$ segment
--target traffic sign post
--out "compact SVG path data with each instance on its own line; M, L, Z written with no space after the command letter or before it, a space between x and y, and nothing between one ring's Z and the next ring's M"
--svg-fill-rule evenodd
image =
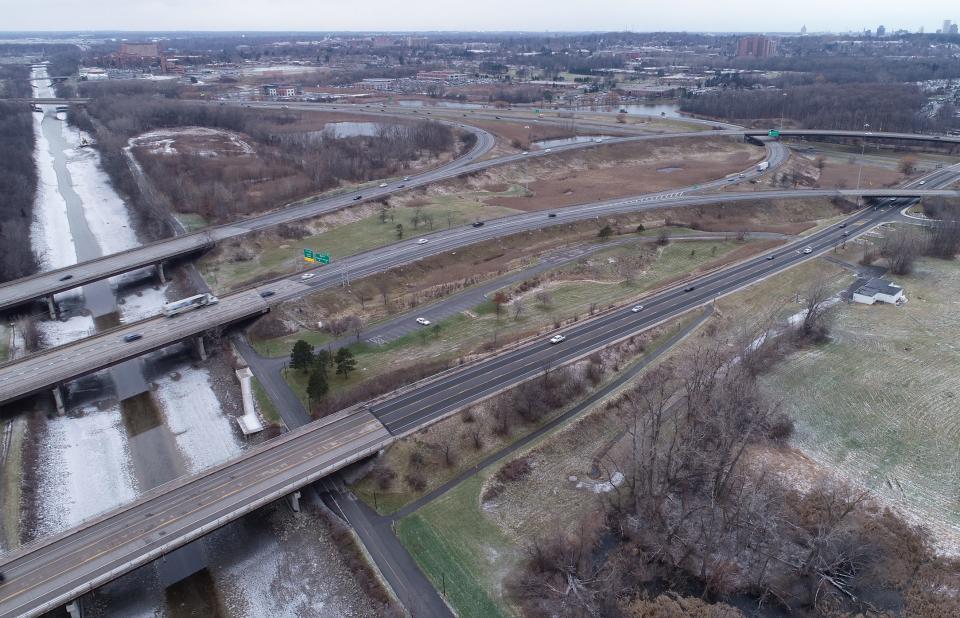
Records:
M314 252L309 249L303 249L303 259L308 262L315 262L316 260L314 256Z

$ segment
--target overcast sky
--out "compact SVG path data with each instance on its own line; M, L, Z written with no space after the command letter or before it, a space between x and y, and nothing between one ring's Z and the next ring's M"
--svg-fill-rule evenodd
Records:
M771 0L480 0L263 0L256 2L237 0L0 0L0 30L300 30L520 30L535 31L608 30L661 31L767 31L796 32L805 24L810 32L861 30L883 24L890 30L903 28L914 31L923 26L928 33L940 28L944 19L960 20L960 4L955 0L811 0L786 2Z

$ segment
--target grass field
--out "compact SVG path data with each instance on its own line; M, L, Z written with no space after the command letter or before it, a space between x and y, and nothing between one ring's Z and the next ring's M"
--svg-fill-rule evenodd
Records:
M433 218L433 229L421 221L415 230L412 221L416 208L398 207L390 209L391 218L382 223L379 214L373 214L357 221L341 224L301 239L280 239L267 236L252 258L246 261L230 261L230 249L207 255L200 263L201 272L210 278L217 290L231 289L269 273L296 272L303 264L303 249L308 248L331 255L335 269L337 259L360 252L388 245L399 241L396 225L403 225L403 239L415 238L419 235L472 222L477 219L495 218L519 212L509 208L484 204L483 198L489 196L511 196L522 189L510 188L500 193L472 192L435 197L422 207L422 214Z
M957 411L960 400L960 313L955 309L960 288L960 264L923 259L912 276L893 278L904 286L909 302L904 307L848 305L839 306L830 344L793 355L762 380L767 393L783 401L784 410L798 421L797 443L815 460L841 472L871 489L888 502L900 506L911 516L930 525L944 546L960 547L960 498L957 481L960 476L960 416Z
M0 362L7 360L9 353L10 333L9 328L4 325L0 325Z
M284 424L275 405L268 395L258 379L254 377L251 382L259 411L267 421L277 424Z
M479 496L486 473L482 472L472 477L446 494L395 524L397 535L438 591L446 591L446 598L462 618L483 618L515 615L504 602L500 584L504 574L512 568L520 556L520 550L497 526L486 518L480 508Z
M174 213L175 217L185 229L187 233L190 233L204 228L208 226L208 223L204 217L198 214L190 213Z

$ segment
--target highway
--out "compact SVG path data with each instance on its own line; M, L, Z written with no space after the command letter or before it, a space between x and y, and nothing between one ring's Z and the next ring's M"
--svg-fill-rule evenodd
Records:
M8 580L0 587L0 616L36 615L67 601L268 502L375 451L397 438L544 371L588 354L824 253L833 247L899 215L898 202L887 202L882 208L861 211L804 239L762 255L644 298L645 310L635 314L622 307L562 330L567 340L554 346L541 339L462 368L448 371L367 405L294 430L212 470L158 488L132 504L53 537L43 539L6 555L0 565ZM929 175L930 185L948 184L957 180L960 165ZM801 250L808 246L814 251L808 255Z
M939 196L960 197L960 191L929 189L887 189L881 190L796 190L745 192L684 196L682 191L619 199L558 209L552 218L542 211L520 214L487 221L483 227L461 226L423 236L428 242L421 244L414 238L345 258L333 264L305 271L315 276L303 281L301 273L222 296L218 305L204 308L173 318L156 317L108 330L99 335L23 357L0 365L0 405L141 355L200 333L265 312L270 306L327 288L341 285L343 281L365 277L465 246L509 235L587 219L652 209L683 207L743 201L820 197L908 197ZM142 339L129 343L123 342L124 336L135 333L143 335ZM954 167L937 172L944 175L953 174ZM273 292L267 299L261 293Z
M92 282L207 249L215 243L279 225L317 216L358 204L492 167L602 145L592 141L559 146L546 151L536 151L479 161L481 157L492 149L495 141L491 133L457 122L437 118L437 121L473 132L477 137L477 142L470 151L441 166L412 177L407 181L389 181L387 187L379 187L380 181L354 190L290 205L280 209L220 226L212 226L197 232L159 241L71 266L45 272L0 284L0 311ZM601 144L697 137L711 134L702 132L680 132L609 138Z
M0 311L95 281L199 251L217 242L279 225L317 216L360 203L496 166L601 145L597 142L584 142L555 147L547 151L531 151L527 155L517 154L482 161L478 160L493 147L494 139L488 132L458 122L440 118L436 120L472 131L479 137L470 152L444 165L403 182L393 181L386 187L372 186L332 196L320 198L221 226L214 226L198 232L152 243L120 253L0 284ZM663 133L607 138L601 144L613 144L626 142L726 136L735 137L751 136L764 137L767 132L725 129L714 131ZM782 135L852 137L863 137L865 133L846 131L784 131ZM934 141L934 136L893 133L872 133L874 139L904 139ZM941 136L940 141L960 144L960 137ZM701 185L697 190L707 189L710 185ZM772 153L770 166L775 167Z

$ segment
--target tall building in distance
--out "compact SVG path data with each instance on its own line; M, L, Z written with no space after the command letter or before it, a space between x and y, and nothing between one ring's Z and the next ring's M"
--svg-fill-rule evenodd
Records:
M739 39L736 54L737 57L746 57L763 58L775 56L777 49L777 40L759 35L754 36L750 36Z
M878 25L876 33L878 38L883 37L885 36L886 32L885 26L883 25Z
M960 34L960 26L956 23L955 23L951 25L949 34Z
M802 35L806 35L807 33L807 28L804 24L800 30L800 34Z

